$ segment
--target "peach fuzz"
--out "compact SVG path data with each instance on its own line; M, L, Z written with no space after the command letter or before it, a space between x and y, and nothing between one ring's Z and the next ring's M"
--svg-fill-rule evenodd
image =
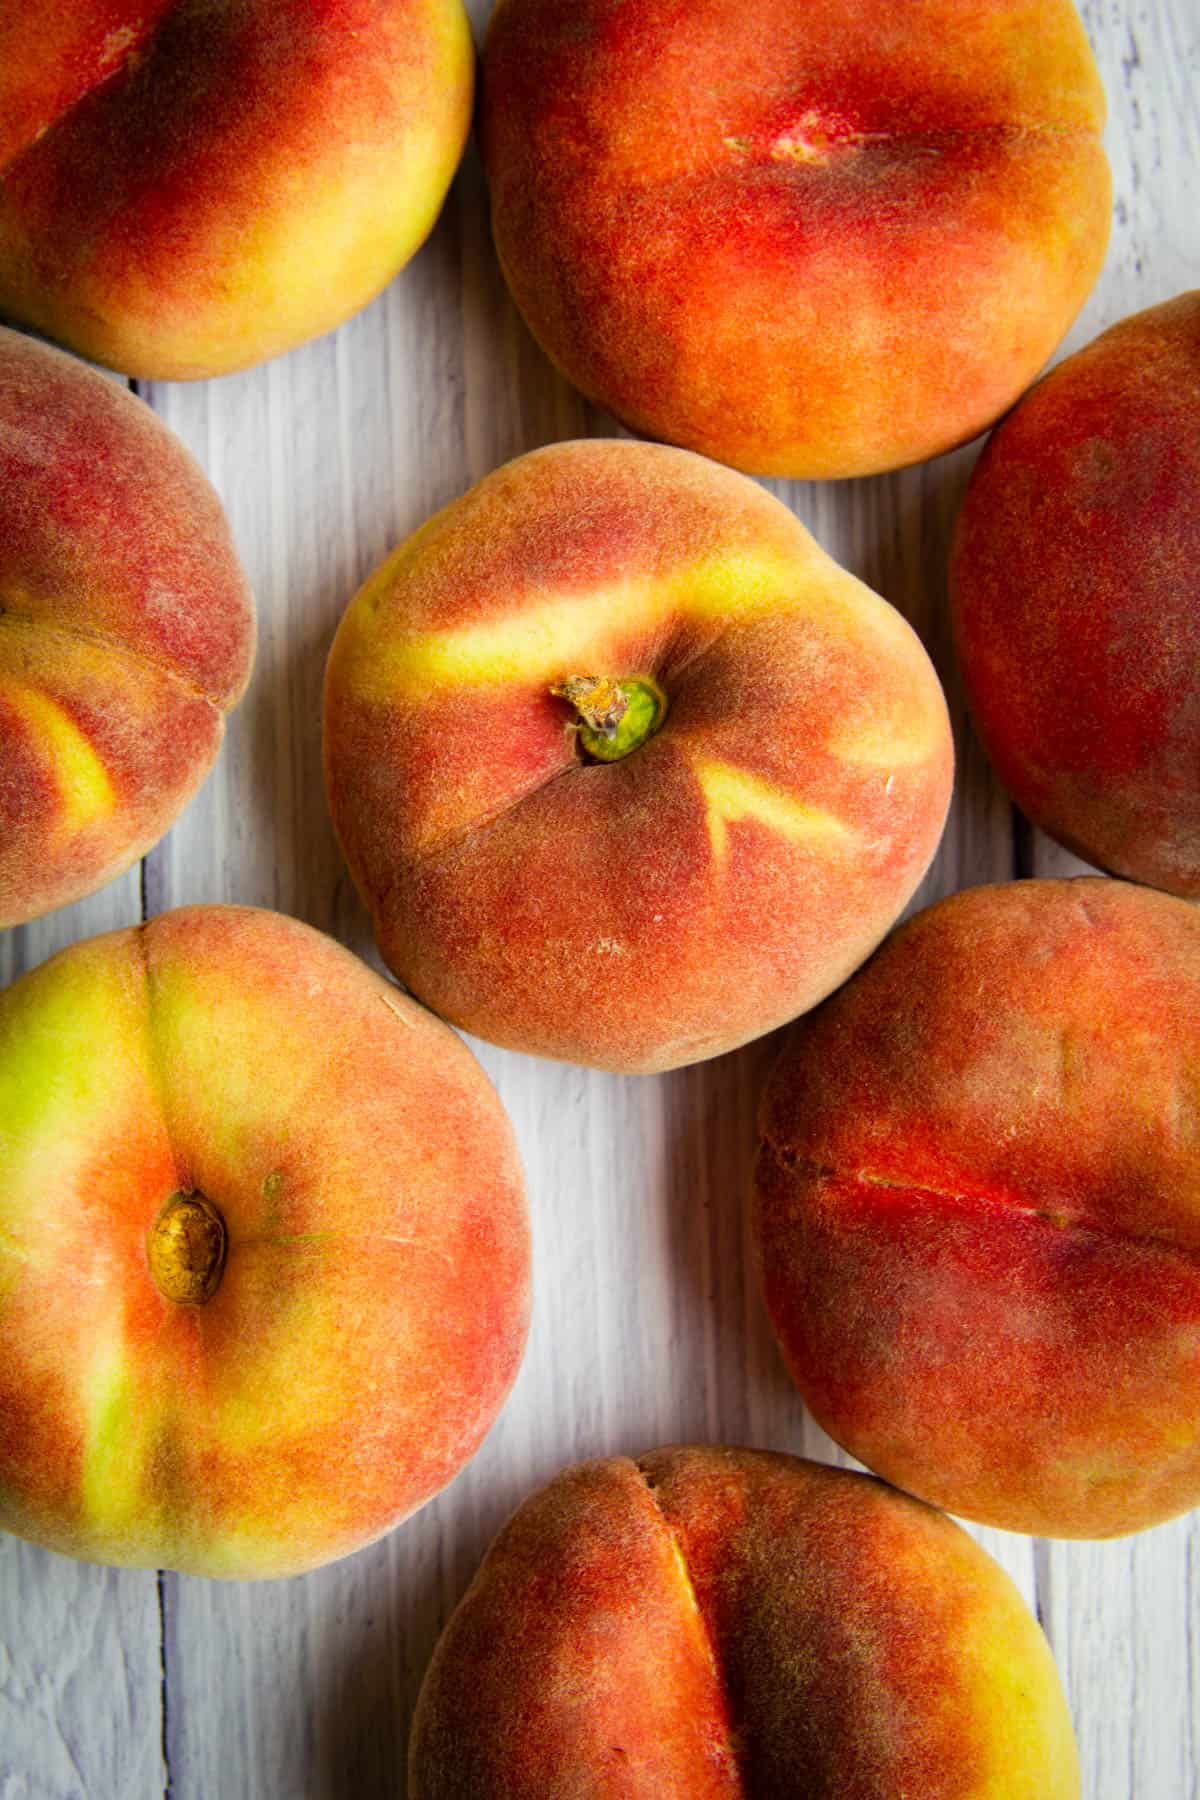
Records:
M333 820L386 961L425 1003L460 1027L509 1047L625 1072L655 1071L717 1055L795 1016L848 977L904 908L936 849L952 784L952 748L944 699L926 653L901 617L825 555L786 507L740 476L681 451L623 441L555 445L503 467L420 529L372 576L348 610L333 644L326 682L326 767Z
M434 224L465 144L473 104L474 52L462 0L249 0L213 6L208 0L69 0L51 7L5 8L0 19L0 312L128 375L176 379L216 375L272 356L335 326L365 305L411 257Z
M373 1540L437 1493L476 1449L508 1392L521 1356L529 1304L529 1232L512 1133L495 1093L466 1047L448 1030L330 940L291 919L239 907L199 907L74 946L0 994L0 1526L45 1547L90 1560L228 1577L280 1576L314 1567Z
M1146 1528L1200 1503L1200 1148L1194 1103L1200 1071L1200 913L1186 901L1091 877L968 890L927 910L902 928L843 992L794 1033L765 1096L754 1222L766 1302L791 1372L816 1419L839 1443L885 1478L948 1510L1004 1528L1058 1537L1105 1537Z
M595 1800L785 1800L1077 1800L1081 1784L1069 1715L1047 1643L1006 1574L951 1520L867 1477L778 1455L704 1446L589 1463L567 1470L523 1506L496 1541L438 1646L419 1699L410 1748L411 1800L533 1800L570 1795Z
M1110 227L1110 178L1100 139L1105 99L1082 25L1069 0L864 0L688 0L498 0L485 46L480 123L497 251L512 292L536 340L579 389L637 430L760 474L814 478L868 474L931 457L979 433L1018 398L1063 336L1100 272Z
M161 837L208 772L224 735L225 717L246 687L254 649L253 605L217 495L183 446L138 398L58 352L0 328L0 926L14 925L92 892L128 867Z
M952 546L951 592L956 640L973 717L1001 781L1034 823L1094 865L1186 897L1200 896L1200 290L1127 318L1055 369L996 431L976 468Z

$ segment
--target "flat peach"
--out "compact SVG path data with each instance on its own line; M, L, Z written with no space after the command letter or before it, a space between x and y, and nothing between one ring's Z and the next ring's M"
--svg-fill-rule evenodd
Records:
M931 457L977 434L1017 400L1062 338L1100 271L1109 232L1110 178L1100 139L1105 100L1083 28L1070 0L857 0L620 0L498 0L486 39L480 127L498 255L517 303L545 352L583 392L637 430L761 474L820 477L866 474Z
M1200 290L1127 318L1053 371L998 428L977 465L957 527L952 555L951 590L956 641L973 717L1001 781L1033 821L1091 864L1187 897L1200 898L1200 664Z
M862 1476L776 1455L704 1446L583 1464L564 1472L523 1506L497 1539L437 1648L419 1700L410 1748L410 1795L422 1800L795 1800L1078 1800L1080 1773L1067 1709L1046 1642L1006 1575L945 1517Z
M767 1305L789 1366L812 1413L835 1439L879 1474L947 1510L1013 1530L1061 1537L1103 1537L1139 1530L1200 1504L1200 1147L1194 1103L1200 1071L1200 911L1185 902L1124 883L1089 879L1014 883L964 891L904 925L859 976L792 1037L764 1098L754 1223Z
M434 224L465 144L472 106L475 53L460 0L75 0L0 11L0 312L127 374L171 380L209 376L255 363L330 329L365 305L410 258Z
M460 1027L513 1048L632 1073L662 1069L716 1055L777 1026L822 998L862 961L906 905L937 847L951 790L953 752L944 699L928 657L901 617L825 555L788 510L745 478L683 452L637 443L588 441L540 450L498 471L423 527L372 575L341 621L326 679L325 756L332 817L387 962L425 1003Z
M0 927L15 924L92 893L142 856L164 833L207 775L224 736L225 718L248 682L254 647L253 603L217 495L183 446L140 399L61 353L0 328Z
M476 1449L508 1392L521 1356L529 1308L529 1231L511 1128L482 1070L457 1037L329 939L276 913L202 906L73 946L0 994L0 1527L81 1559L229 1577L289 1575L349 1553L387 1530L441 1489Z

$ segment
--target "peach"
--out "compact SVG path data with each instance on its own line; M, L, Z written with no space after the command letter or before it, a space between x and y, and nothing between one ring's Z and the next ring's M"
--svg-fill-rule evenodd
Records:
M326 767L333 820L386 961L426 1004L461 1027L509 1047L627 1072L659 1070L716 1055L783 1022L824 996L859 964L903 909L936 849L952 783L952 748L943 694L918 639L894 610L832 562L785 507L743 477L680 451L626 441L556 445L508 464L429 522L374 573L347 612L333 644L326 684Z
M1094 879L1017 883L962 892L906 924L852 983L793 1035L765 1095L754 1220L766 1302L790 1369L815 1417L838 1442L887 1479L948 1510L1010 1529L1063 1537L1104 1537L1142 1529L1200 1503L1200 1145L1195 1106L1200 1078L1200 912L1186 902L1125 884Z
M81 1559L231 1577L288 1575L346 1554L387 1530L439 1490L475 1450L504 1399L520 1359L528 1314L529 1242L521 1179L508 1120L477 1062L453 1034L333 942L293 920L245 908L200 906L74 946L16 982L0 1001L0 1527Z
M494 1544L435 1652L419 1701L410 1749L411 1800L676 1800L897 1800L1075 1800L1080 1790L1076 1751L1064 1698L1046 1640L1005 1573L951 1520L867 1477L778 1455L704 1446L589 1463L567 1470L521 1508Z
M928 458L979 433L1018 398L1065 332L1100 272L1109 232L1110 179L1100 140L1105 97L1071 0L860 0L687 0L498 0L484 52L481 127L497 252L517 303L541 347L580 389L636 429L759 474L823 477L865 474Z
M89 894L129 866L160 838L205 777L221 743L226 715L247 685L254 646L252 602L217 496L184 447L139 399L63 354L0 329L0 926L15 924Z
M1185 897L1200 898L1200 610L1200 294L1199 290L1124 320L1052 372L996 431L978 464L959 520L953 548L951 591L957 645L974 720L1002 783L1034 822L1088 862Z
M474 54L462 0L247 0L214 6L210 0L67 0L50 7L4 8L0 18L0 313L57 338L89 357L135 376L181 379L219 374L276 354L331 328L365 305L411 257L433 226L464 147L473 100Z

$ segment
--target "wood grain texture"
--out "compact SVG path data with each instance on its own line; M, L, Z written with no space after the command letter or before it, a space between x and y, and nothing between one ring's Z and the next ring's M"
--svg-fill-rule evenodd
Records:
M291 1582L254 1586L95 1570L0 1539L0 1800L174 1796L183 1800L389 1800L403 1794L407 1722L432 1645L495 1530L521 1497L572 1458L695 1438L749 1443L846 1461L805 1415L774 1348L748 1263L743 1207L757 1098L775 1046L768 1040L718 1062L664 1077L623 1079L477 1047L513 1116L528 1172L535 1230L536 1309L529 1351L513 1397L479 1456L440 1499L386 1541L338 1566ZM150 388L147 398L194 450L223 495L259 600L261 640L257 673L208 786L144 867L91 901L0 938L3 979L74 939L187 901L232 900L282 907L371 955L366 922L337 853L321 794L319 718L324 657L340 612L364 575L409 529L502 461L544 442L614 429L553 374L509 304L491 251L481 177L472 153L430 244L378 302L336 334L259 370L207 384ZM1054 1545L978 1530L1043 1616L1067 1681L1083 1750L1087 1800L1200 1800L1199 1528L1192 1518L1115 1545ZM1193 0L1096 0L1083 8L1110 94L1117 211L1109 266L1067 349L1123 315L1200 282L1200 11ZM960 752L959 784L944 847L915 905L969 884L1064 868L1070 860L1016 822L966 724L950 651L942 580L948 535L977 446L919 469L859 483L776 485L828 550L901 608L922 633L948 686ZM490 0L473 0L478 32Z

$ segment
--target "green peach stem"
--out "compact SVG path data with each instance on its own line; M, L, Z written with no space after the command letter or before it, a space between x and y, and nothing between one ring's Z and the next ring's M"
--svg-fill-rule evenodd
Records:
M592 676L570 676L550 689L555 696L569 701L578 715L576 727L578 744L588 757L601 762L615 762L630 754L658 730L667 714L666 696L653 678L645 675L621 680Z
M150 1273L165 1299L181 1305L202 1305L212 1297L220 1283L225 1260L226 1230L222 1216L202 1195L178 1193L165 1201L150 1230L147 1247Z

